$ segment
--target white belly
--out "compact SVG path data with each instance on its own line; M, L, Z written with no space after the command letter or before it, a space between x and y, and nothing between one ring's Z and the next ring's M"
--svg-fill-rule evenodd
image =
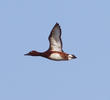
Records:
M56 53L52 53L49 58L53 59L54 60L62 60L63 59L60 54Z

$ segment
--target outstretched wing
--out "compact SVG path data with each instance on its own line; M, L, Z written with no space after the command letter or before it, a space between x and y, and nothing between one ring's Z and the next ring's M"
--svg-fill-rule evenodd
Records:
M62 51L62 46L61 33L61 29L58 23L56 23L51 32L49 38L48 38L50 43L50 47L49 50L53 51L57 51L62 52L63 50Z

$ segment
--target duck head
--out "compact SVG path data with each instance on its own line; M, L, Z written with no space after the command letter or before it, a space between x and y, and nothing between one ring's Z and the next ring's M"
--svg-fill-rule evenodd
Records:
M69 54L68 56L68 60L78 58L74 55Z
M34 51L30 51L29 53L23 55L34 56L40 56L40 53L36 51L32 50Z

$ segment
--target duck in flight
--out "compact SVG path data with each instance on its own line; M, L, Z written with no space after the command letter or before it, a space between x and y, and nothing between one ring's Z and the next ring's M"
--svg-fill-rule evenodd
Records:
M61 29L58 23L56 23L53 28L48 38L49 40L50 46L48 50L44 52L38 52L34 50L33 50L26 54L24 55L33 56L41 56L52 60L59 61L66 60L64 61L74 59L76 58L76 56L72 54L68 54L63 51L62 48L61 32Z

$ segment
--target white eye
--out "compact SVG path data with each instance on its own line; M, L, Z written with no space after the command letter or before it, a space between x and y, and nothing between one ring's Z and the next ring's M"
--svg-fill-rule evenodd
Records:
M74 57L72 55L68 55L68 60L72 59Z
M69 57L73 57L73 55L68 55Z

